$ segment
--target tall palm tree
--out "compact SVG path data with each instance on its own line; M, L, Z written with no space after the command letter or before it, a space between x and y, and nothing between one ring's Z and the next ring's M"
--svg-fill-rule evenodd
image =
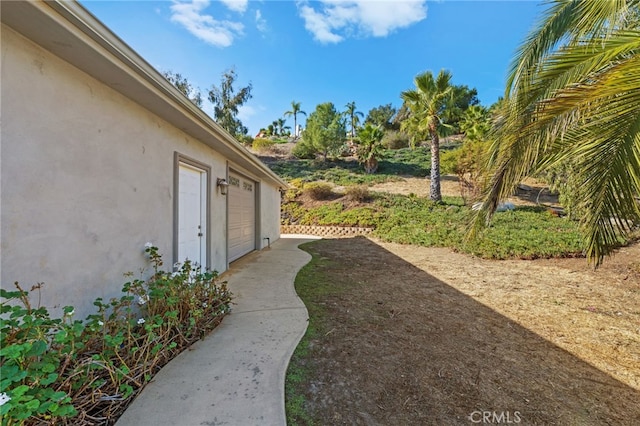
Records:
M580 221L587 257L597 265L640 221L640 207L637 199L640 190L640 0L565 1L555 0L546 11L539 27L530 34L518 51L508 77L504 105L498 115L496 143L493 147L491 166L494 174L476 224L481 225L489 220L499 200L511 194L522 178L528 174L567 164L571 165L574 195L583 213Z
M416 89L402 92L401 96L410 111L409 118L402 123L403 129L414 134L414 138L429 135L431 142L431 167L430 190L430 200L441 202L440 167L439 142L439 134L446 125L442 120L442 115L445 111L452 89L450 82L452 74L445 70L441 70L436 78L428 71L417 76L414 80Z
M351 132L351 139L355 139L356 130L359 123L359 119L364 117L362 112L356 110L356 106L355 102L350 102L346 104L346 108L344 115L349 118L349 123L351 127L350 134Z
M292 109L290 111L286 111L283 115L285 116L283 117L293 116L294 120L294 137L298 137L297 115L300 114L307 116L307 113L301 110L301 104L300 102L292 101L291 104Z

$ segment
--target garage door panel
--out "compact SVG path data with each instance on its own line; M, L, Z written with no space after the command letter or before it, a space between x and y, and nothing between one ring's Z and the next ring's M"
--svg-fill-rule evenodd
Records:
M231 172L229 176L228 209L228 243L229 261L233 261L255 249L256 227L255 182L245 176Z

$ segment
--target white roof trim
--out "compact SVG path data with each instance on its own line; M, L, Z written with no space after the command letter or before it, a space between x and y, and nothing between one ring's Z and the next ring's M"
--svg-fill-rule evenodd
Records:
M288 187L287 183L279 177L170 83L154 68L81 5L75 1L0 1L0 17L2 22L36 43L157 115L186 133L214 149L235 163L251 171L257 176L282 188Z

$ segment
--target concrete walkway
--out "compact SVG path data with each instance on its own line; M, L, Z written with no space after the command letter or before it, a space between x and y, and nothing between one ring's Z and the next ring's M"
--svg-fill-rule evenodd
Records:
M298 271L312 258L296 246L315 237L284 236L267 248L235 263L224 276L234 297L233 310L212 333L182 353L163 368L139 395L117 422L117 426L196 425L272 425L286 425L284 403L284 378L291 355L306 330L308 317L307 310L294 291L293 283Z

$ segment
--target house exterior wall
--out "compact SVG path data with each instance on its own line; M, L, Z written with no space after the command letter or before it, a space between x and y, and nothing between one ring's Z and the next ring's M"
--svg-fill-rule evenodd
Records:
M74 305L79 319L93 311L92 301L98 296L106 300L120 294L125 272L139 273L141 267L149 266L142 248L147 241L154 243L163 255L166 269L173 263L174 181L176 152L211 167L209 232L211 269L226 271L226 199L215 188L215 178L227 176L228 161L223 156L132 101L28 40L2 24L2 71L1 188L1 281L5 289L18 280L25 289L43 281L42 299L50 309ZM268 201L260 216L277 218L279 211L273 211L275 187L265 184L262 190Z
M261 211L276 211L277 215L262 215L258 218L260 234L259 248L265 248L270 241L270 243L275 242L280 236L280 225L281 195L278 190L274 191L272 187L262 185L260 189L259 198L259 203ZM269 242L268 241L264 238L269 238Z

